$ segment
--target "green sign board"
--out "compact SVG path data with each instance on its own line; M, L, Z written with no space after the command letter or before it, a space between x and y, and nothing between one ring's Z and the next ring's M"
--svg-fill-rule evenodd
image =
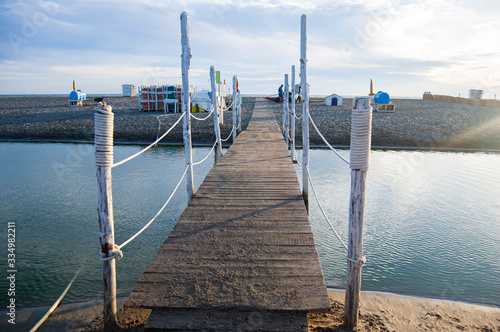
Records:
M216 71L215 74L216 72L216 82L217 84L221 84L221 80L220 71Z

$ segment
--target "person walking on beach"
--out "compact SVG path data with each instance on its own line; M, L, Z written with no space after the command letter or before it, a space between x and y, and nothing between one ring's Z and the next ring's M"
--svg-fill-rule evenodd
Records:
M280 96L278 96L281 102L283 101L284 92L283 91L283 83L278 89L278 95Z

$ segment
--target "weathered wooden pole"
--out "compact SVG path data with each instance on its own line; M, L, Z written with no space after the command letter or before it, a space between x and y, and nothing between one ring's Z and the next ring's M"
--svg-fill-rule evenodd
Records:
M284 77L285 82L284 89L284 105L285 125L285 140L287 144L287 147L289 144L289 135L290 127L289 106L289 89L288 78L288 74L285 74Z
M295 106L295 93L296 95L295 86L295 65L292 65L291 74L292 75L291 80L292 90L291 111L291 157L293 162L296 163L295 146L295 119L296 113Z
M309 108L309 94L307 82L306 65L307 59L306 54L307 46L306 15L302 15L301 18L300 62L301 70L300 69L301 77L301 89L303 97L302 120L302 146L303 150L302 165L302 179L303 187L302 194L307 211L309 212L309 200L308 177L307 170L308 172L309 156L309 120L308 116Z
M240 133L242 129L241 126L241 108L242 102L240 90L238 89L237 93L238 103L237 111L238 115L238 125L239 131Z
M235 74L233 77L233 85L232 104L232 142L234 143L235 140L237 135L236 124L237 119L236 117L237 99L236 101L237 96L236 87L237 76Z
M112 175L111 171L113 163L113 127L114 117L111 106L101 105L96 108L95 119L95 155L97 171L98 195L98 209L100 243L101 247L101 259L103 262L103 287L104 291L103 300L103 305L104 323L106 328L110 328L116 325L117 304L116 303L116 277L114 253L115 252L114 231L113 203L112 190Z
M359 301L361 286L361 269L366 260L363 255L364 202L365 200L365 190L366 176L369 166L369 156L371 145L371 128L372 110L369 97L359 97L354 99L354 103L351 120L351 140L350 157L351 179L351 189L349 211L349 228L347 262L347 273L345 303L345 323L348 327L355 328L358 323Z
M191 131L190 104L190 94L189 71L191 55L188 21L188 15L184 12L180 16L181 24L181 34L182 54L182 58L181 62L182 66L182 88L181 107L183 114L183 139L185 151L185 158L188 169L187 174L187 186L188 202L190 201L194 193L192 152Z
M217 92L215 74L215 70L213 66L211 66L210 69L211 89L212 93L211 97L214 110L214 130L216 138L217 144L217 156L219 160L222 156L222 147L221 142L220 129L218 115L218 108L219 110L218 103Z

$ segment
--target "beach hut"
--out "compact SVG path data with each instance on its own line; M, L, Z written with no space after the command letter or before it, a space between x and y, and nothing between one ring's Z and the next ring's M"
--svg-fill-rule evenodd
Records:
M205 112L210 111L212 106L211 93L210 91L201 91L203 92L198 92L193 94L191 98L191 112Z
M75 90L77 91L72 91L70 92L68 106L83 106L83 103L87 100L86 97L86 93L81 90Z
M136 87L132 84L123 84L122 87L122 96L125 97L132 97L136 96Z
M375 105L374 109L378 112L393 113L395 112L395 106L394 104L390 102L390 97L388 93L382 91L378 91L374 96L374 101Z
M336 94L332 94L332 95L326 97L326 105L331 106L341 106L342 104L342 97Z

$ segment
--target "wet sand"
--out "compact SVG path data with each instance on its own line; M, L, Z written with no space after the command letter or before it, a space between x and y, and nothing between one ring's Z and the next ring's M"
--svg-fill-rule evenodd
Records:
M496 308L451 301L429 299L378 292L361 292L359 324L357 331L468 331L495 332L500 331L500 308ZM38 331L104 331L102 316L102 301L93 301L91 302L69 304L59 307ZM343 316L344 290L329 290L331 307L328 313L308 313L309 331L348 331L343 325ZM142 331L150 313L148 309L120 309L124 299L120 299L119 304L118 322L120 327L113 331ZM25 309L18 313L16 326L8 326L3 317L0 323L0 330L5 331L16 331L27 330L34 326L38 320L48 308Z

